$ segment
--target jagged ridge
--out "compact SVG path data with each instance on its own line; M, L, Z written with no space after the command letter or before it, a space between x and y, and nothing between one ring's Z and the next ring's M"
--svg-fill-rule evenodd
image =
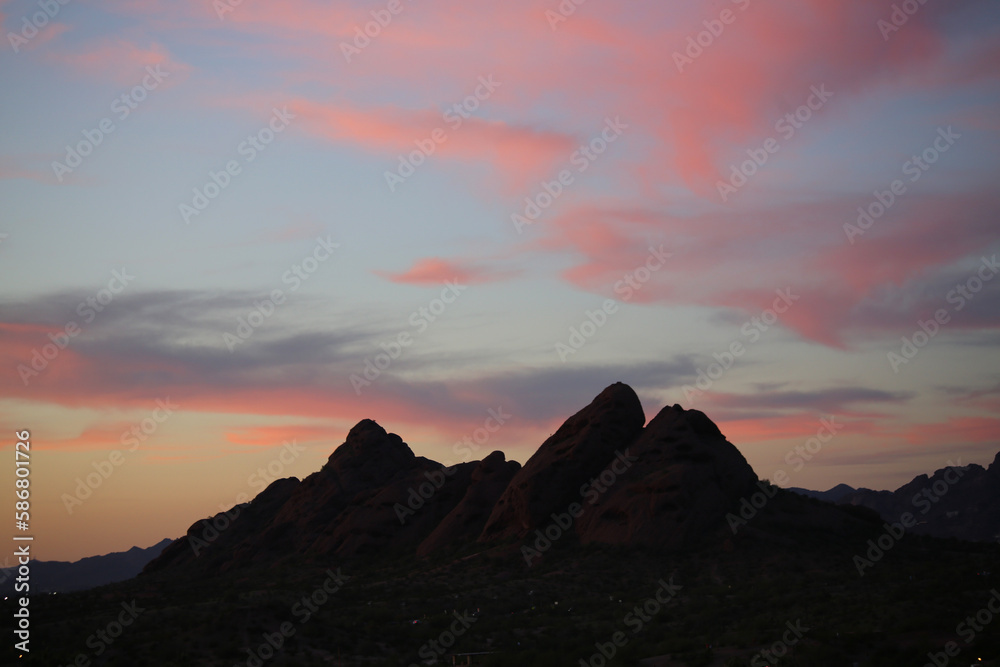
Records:
M292 477L274 482L250 503L196 523L146 568L146 572L188 566L208 572L219 572L256 563L271 563L291 556L351 558L373 553L408 553L422 557L475 543L487 545L521 543L574 507L569 543L594 543L676 550L733 537L725 517L757 489L758 477L739 451L704 413L675 405L663 408L647 425L640 401L631 387L618 382L606 388L590 404L568 419L521 467L497 450L482 460L447 467L413 453L403 440L369 419L357 423L321 470L300 481ZM788 515L807 513L829 533L860 518L825 506L820 509L790 492L772 502L778 512L747 533L782 529Z

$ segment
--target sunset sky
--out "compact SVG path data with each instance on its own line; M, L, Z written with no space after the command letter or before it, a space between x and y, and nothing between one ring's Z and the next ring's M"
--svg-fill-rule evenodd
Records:
M504 2L172 0L36 2L0 1L0 61L0 422L7 465L0 466L0 490L13 489L14 431L32 431L32 523L37 558L69 560L180 536L191 523L262 489L258 467L301 477L318 469L355 423L369 417L402 436L417 454L452 463L465 459L454 443L480 437L479 459L496 448L522 463L562 421L615 380L639 392L648 418L673 403L706 411L764 479L783 469L794 486L892 488L950 462L990 464L1000 447L1000 186L1000 10L993 1L720 0L690 3L508 0ZM831 415L840 429L802 466L794 456ZM99 486L76 491L103 468Z

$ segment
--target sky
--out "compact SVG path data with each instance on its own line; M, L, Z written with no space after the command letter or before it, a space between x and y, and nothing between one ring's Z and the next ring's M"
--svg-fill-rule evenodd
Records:
M522 463L563 421L614 381L629 383L641 398L647 419L673 403L708 413L764 479L784 470L791 485L825 490L839 483L888 490L949 464L990 464L1000 447L1000 188L1000 7L981 1L796 0L610 3L600 0L314 2L10 0L0 4L0 396L0 488L14 488L16 432L30 431L31 524L36 558L62 561L152 544L261 491L271 479L315 472L360 419L373 418L421 455L446 463L482 458L495 449Z

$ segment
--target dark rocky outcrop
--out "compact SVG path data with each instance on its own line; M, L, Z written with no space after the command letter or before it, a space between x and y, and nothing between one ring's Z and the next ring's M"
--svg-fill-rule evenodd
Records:
M663 409L628 448L631 466L599 496L591 509L586 510L578 524L582 541L626 545L631 544L675 549L692 543L724 523L726 513L732 510L741 497L754 492L757 476L734 445L728 442L712 421L701 412L674 406Z
M482 460L447 467L414 454L403 440L369 419L358 422L320 470L301 481L292 478L275 481L250 502L194 524L185 537L169 545L144 571L187 568L209 574L296 557L322 561L380 555L425 557L463 548L530 543L536 533L573 510L573 520L559 532L571 536L564 544L591 543L669 551L729 544L732 539L755 539L790 546L864 536L882 527L871 507L892 521L909 510L921 521L915 532L991 540L1000 525L1000 454L988 470L974 465L920 477L893 493L858 490L844 497L857 507L837 506L762 483L741 453L704 413L675 405L663 408L647 425L637 393L623 383L607 386L590 404L565 421L521 467L497 450ZM956 475L961 478L922 515L913 499L926 488L936 489Z
M452 545L460 544L464 541L472 541L481 533L497 502L521 467L516 461L507 461L504 454L496 450L480 462L473 471L465 494L461 500L420 545L416 554L423 556Z
M548 522L551 513L565 511L568 505L580 500L580 487L601 473L615 457L615 452L626 449L642 430L645 419L639 399L631 387L617 382L602 391L588 406L571 417L551 436L545 441L514 477L506 490L499 499L480 537L480 542L515 537L523 537L536 527Z
M438 525L466 494L476 463L462 463L448 469L428 459L416 456L397 434L388 433L373 420L364 420L351 429L344 443L333 452L324 467L301 482L293 478L275 481L251 502L192 525L185 537L170 545L158 559L147 565L147 571L194 563L202 570L220 572L245 565L276 560L292 554L316 557L350 557L381 549L415 549Z

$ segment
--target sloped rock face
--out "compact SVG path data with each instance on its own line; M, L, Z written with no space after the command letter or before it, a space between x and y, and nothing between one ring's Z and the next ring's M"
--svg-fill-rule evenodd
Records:
M616 457L616 451L623 450L641 433L645 419L639 399L630 387L620 382L605 389L585 408L567 420L557 431L545 441L514 477L494 508L479 539L485 541L524 537L537 527L549 521L551 513L564 512L569 504L581 500L581 488L602 471Z
M446 468L419 456L414 469L398 474L371 492L355 496L354 502L338 515L335 526L307 548L306 553L347 557L385 549L411 551L433 531L466 494L476 463L469 462Z
M713 422L701 412L674 406L663 409L628 448L630 467L620 475L606 474L601 487L607 491L591 494L584 504L584 512L577 524L577 531L582 541L622 545L639 545L675 549L691 543L725 522L725 515L742 496L755 491L756 475L741 453L728 442Z
M165 548L161 554L144 568L144 572L152 572L167 568L187 565L197 562L199 567L211 571L223 571L237 565L252 562L257 551L249 548L259 535L260 527L269 525L300 483L297 478L287 478L274 481L251 501L197 522L188 529L185 536L175 541ZM265 558L266 552L259 555Z
M442 549L475 540L482 531L497 502L521 467L516 461L506 461L505 456L501 451L495 451L478 463L472 473L465 495L437 527L420 545L417 552L417 556L423 556Z

